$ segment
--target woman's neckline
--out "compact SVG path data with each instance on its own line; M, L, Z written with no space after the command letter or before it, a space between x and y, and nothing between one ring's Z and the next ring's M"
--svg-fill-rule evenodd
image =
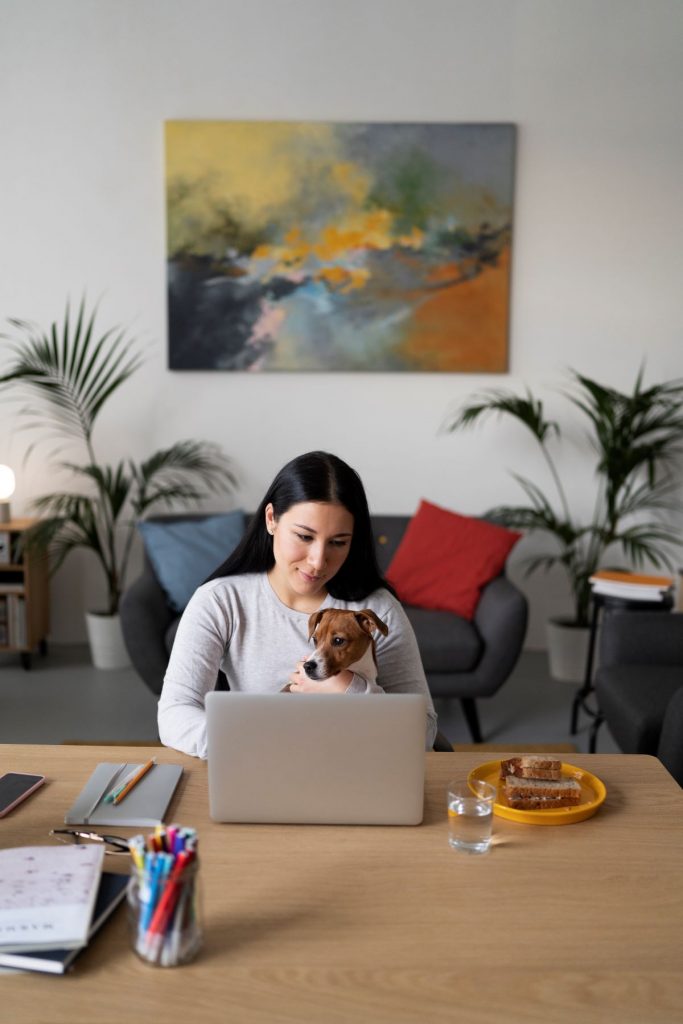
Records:
M320 609L326 606L330 598L329 592L325 591L315 606L308 609L295 608L282 599L282 597L278 594L271 581L267 571L263 575L263 582L267 591L281 608L295 615L308 617Z

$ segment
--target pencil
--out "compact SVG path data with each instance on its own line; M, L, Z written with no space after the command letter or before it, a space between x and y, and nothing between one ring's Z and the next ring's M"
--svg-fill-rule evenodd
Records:
M157 759L153 758L141 767L141 768L127 784L115 797L113 801L114 806L120 803L154 765Z

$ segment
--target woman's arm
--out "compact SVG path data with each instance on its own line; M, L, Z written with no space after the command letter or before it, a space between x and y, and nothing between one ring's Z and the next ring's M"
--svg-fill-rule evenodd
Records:
M207 750L205 696L215 688L218 673L229 638L225 614L221 610L212 587L197 590L184 612L177 631L158 706L158 726L161 743L191 755L206 758Z

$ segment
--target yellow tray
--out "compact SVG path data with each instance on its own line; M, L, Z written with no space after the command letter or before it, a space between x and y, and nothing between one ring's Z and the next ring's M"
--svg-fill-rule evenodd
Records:
M562 778L575 778L581 785L581 799L579 804L573 807L536 810L523 810L510 807L500 785L500 759L481 764L470 772L468 778L469 783L478 780L493 784L497 789L497 796L494 805L494 814L513 821L537 825L561 825L575 823L591 817L606 799L606 788L602 781L585 769L566 763L562 763Z

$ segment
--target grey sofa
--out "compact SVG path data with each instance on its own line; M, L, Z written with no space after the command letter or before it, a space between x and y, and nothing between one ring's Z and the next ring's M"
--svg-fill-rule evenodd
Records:
M459 699L474 743L482 740L475 699L493 695L509 676L520 654L526 631L527 607L526 597L502 574L484 588L472 623L449 612L435 611L409 606L404 606L415 632L432 697ZM143 572L125 593L121 605L121 618L125 642L135 669L154 694L161 691L165 670L179 620L179 614L170 608L146 556ZM408 516L372 515L378 560L382 571L386 570L410 520ZM202 517L197 514L162 517L167 521Z
M678 782L683 786L683 614L657 611L612 611L603 618L600 646L600 662L594 678L594 686L601 720L605 721L621 750L626 753L649 754L657 756Z

